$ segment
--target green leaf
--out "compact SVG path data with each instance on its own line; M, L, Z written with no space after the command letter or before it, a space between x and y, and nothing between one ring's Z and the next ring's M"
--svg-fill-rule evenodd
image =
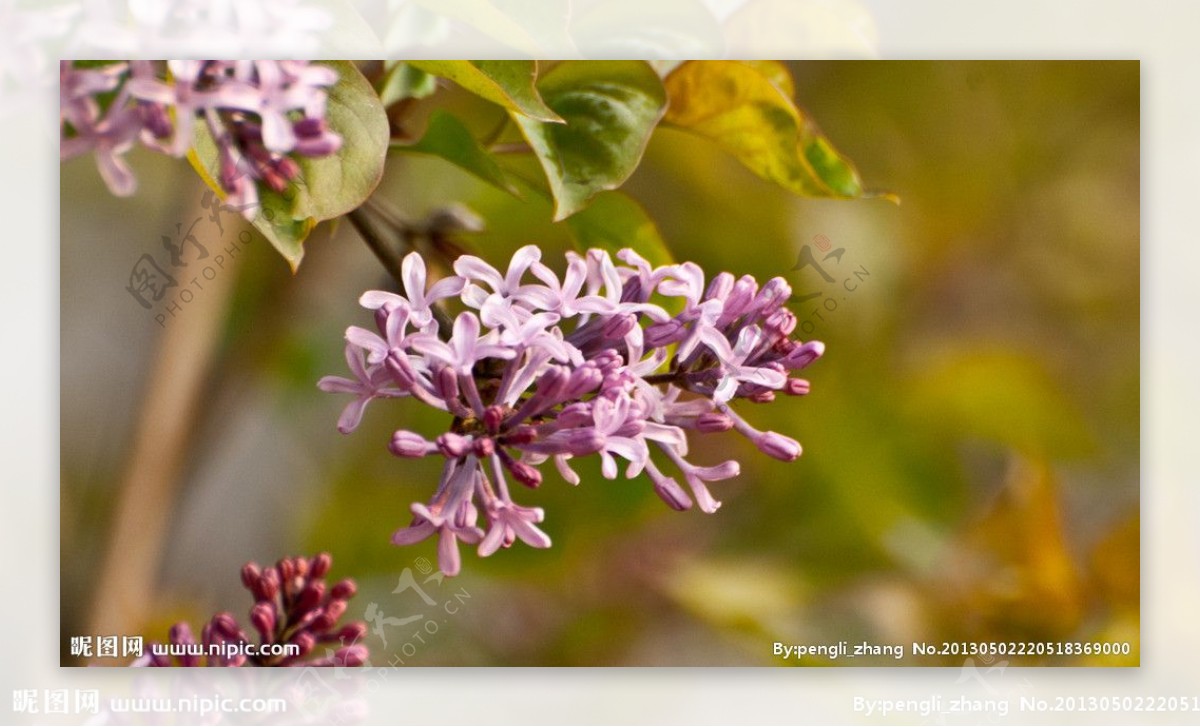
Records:
M639 203L621 191L606 191L597 195L587 207L569 218L566 223L579 249L599 248L615 253L623 248L631 248L655 266L672 264L674 259L653 221Z
M562 122L561 118L546 105L535 86L538 65L533 61L476 61L414 60L407 63L425 72L450 79L467 90L519 114L545 122Z
M671 104L663 122L714 141L757 175L802 196L852 198L866 195L854 165L838 152L792 99L793 81L781 64L767 62L709 61L691 61L674 70L664 81Z
M420 140L415 143L407 145L393 144L392 148L401 151L427 154L443 158L487 182L516 196L520 196L517 189L496 161L479 143L458 118L448 112L439 109L433 112L426 131Z
M322 158L296 157L301 172L287 189L280 194L261 184L258 190L260 203L252 222L296 271L303 256L303 242L318 222L338 217L360 206L374 190L382 176L390 133L385 112L374 89L353 64L346 61L321 62L339 72L339 81L329 89L325 119L330 129L341 135L343 142L338 152ZM224 200L225 192L216 181L219 167L217 148L205 125L197 125L194 143L187 156L206 183Z
M664 112L666 98L661 81L650 66L640 61L568 61L559 65L541 79L537 87L551 108L567 121L565 125L543 123L517 114L510 114L533 150L546 175L556 204L555 220L564 219L577 212L598 192L619 187L632 173L639 163L652 131Z
M387 107L401 100L411 98L416 99L425 98L436 91L436 78L432 75L414 67L409 63L390 61L385 64L386 70L378 86L380 99L383 106Z

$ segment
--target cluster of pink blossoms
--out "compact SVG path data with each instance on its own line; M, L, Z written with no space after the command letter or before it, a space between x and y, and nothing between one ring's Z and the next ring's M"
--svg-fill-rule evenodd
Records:
M337 82L336 70L306 61L173 60L162 63L135 60L83 65L73 61L60 61L60 155L63 160L88 152L94 152L101 175L112 192L123 197L134 192L137 181L123 156L139 142L150 148L180 158L193 144L195 123L204 123L216 145L220 161L219 178L227 204L251 218L258 203L257 182L281 193L300 170L293 156L322 157L340 149L341 137L327 128L325 121L327 88Z
M808 381L790 376L822 355L823 343L792 340L797 318L784 306L792 291L778 276L760 286L754 278L722 272L705 285L704 272L692 262L654 267L629 248L618 252L616 264L606 251L592 249L584 256L568 252L566 271L561 278L542 262L539 248L529 245L516 252L504 274L474 255L457 258L454 275L427 286L425 262L416 252L403 259L403 295L380 291L365 292L359 302L374 313L377 332L353 326L346 331L346 359L355 378L325 377L318 384L323 391L353 394L337 425L344 434L355 429L373 399L409 397L450 414L449 430L432 439L404 429L393 433L389 450L399 457L443 456L445 462L438 487L428 502L412 504L413 522L392 536L399 546L439 535L439 568L449 576L460 571L459 541L478 546L481 557L520 540L536 548L550 547L550 539L537 525L545 517L541 508L520 506L512 499L509 480L534 488L542 482L541 465L550 461L567 482L579 484L570 460L595 454L607 479L617 478L623 460L625 478L647 474L659 496L674 509L686 510L695 503L708 514L720 507L706 485L739 475L736 460L704 467L687 461L689 435L737 430L765 454L788 462L800 456L800 444L786 435L754 428L730 406L735 399L771 402L778 392L801 396L809 391ZM441 301L458 298L465 307L447 331L439 322ZM688 485L691 495L651 457L658 450Z
M327 588L326 577L333 563L329 553L320 553L311 558L297 557L282 558L275 565L262 568L252 561L244 565L241 572L242 584L256 599L248 617L258 635L257 641L248 636L230 612L217 613L202 627L199 642L186 622L178 622L170 628L168 641L165 645L153 641L144 655L130 665L139 667L204 666L359 666L367 662L368 649L360 643L368 629L364 622L339 623L357 589L354 580L344 578Z

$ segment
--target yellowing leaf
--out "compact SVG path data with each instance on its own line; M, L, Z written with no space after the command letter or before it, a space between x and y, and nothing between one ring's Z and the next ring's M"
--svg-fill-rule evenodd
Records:
M818 197L862 197L864 193L858 174L850 161L839 154L791 98L793 83L782 64L765 62L713 61L691 61L674 70L664 81L671 104L662 122L713 140L757 175L800 195Z

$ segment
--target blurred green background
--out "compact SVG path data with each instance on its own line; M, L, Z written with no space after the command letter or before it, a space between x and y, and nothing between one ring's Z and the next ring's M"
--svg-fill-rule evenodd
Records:
M165 514L170 528L136 546L162 555L135 629L157 639L180 617L197 626L217 609L244 616L251 604L237 577L242 562L327 550L334 556L334 574L359 580L348 618L372 617L372 663L418 665L793 665L772 655L772 643L897 643L959 641L1128 641L1130 656L1011 659L1012 664L1137 665L1139 622L1139 65L1135 62L793 62L798 99L872 187L895 193L903 203L799 199L759 179L710 143L661 127L625 191L647 208L676 259L697 261L706 271L786 277L803 331L827 343L827 354L807 371L812 394L739 409L756 425L794 435L806 452L789 465L761 456L740 437L712 435L693 445L693 461L741 460L742 477L713 487L723 506L715 515L671 512L644 480L603 480L596 466L580 466L583 483L574 489L548 471L546 484L518 499L543 508L554 548L539 552L520 545L484 560L465 548L462 576L425 582L434 543L397 549L388 539L437 483L437 462L397 460L384 447L396 427L435 433L441 421L411 402L376 401L357 432L342 437L334 427L345 398L317 391L319 376L344 373L342 331L371 319L355 302L362 291L387 284L381 269L348 224L318 230L297 276L257 235L225 274L233 285L195 407L175 411L189 420ZM142 184L132 199L112 199L87 158L62 167L62 631L65 637L90 631L118 490L127 473L155 362L199 324L199 303L161 326L124 291L130 267L140 254L161 251L160 237L197 216L202 187L186 164L137 152L130 157ZM407 219L419 219L452 201L466 204L487 226L459 242L498 265L522 244L537 243L558 262L570 238L536 194L517 201L438 159L396 154L377 195ZM451 108L480 136L496 125L498 109L448 88L426 106ZM908 657L832 661L836 665L963 664L963 657ZM811 266L795 269L803 245L843 253L820 263L833 284ZM199 237L215 251L222 235L207 221ZM394 592L406 568L423 589ZM234 239L241 223L225 218L225 238ZM419 135L427 110L405 121Z

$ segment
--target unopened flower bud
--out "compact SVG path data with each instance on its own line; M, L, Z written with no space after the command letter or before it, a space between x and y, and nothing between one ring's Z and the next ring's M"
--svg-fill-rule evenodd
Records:
M323 582L319 581L307 585L301 592L297 600L293 609L295 613L303 613L311 610L318 606L324 596L325 586Z
M531 443L538 439L537 431L534 427L527 425L520 425L504 436L504 443L513 446L518 446Z
M257 563L252 561L246 563L241 570L241 577L243 585L248 589L253 589L254 585L261 576L261 571Z
M782 277L774 277L767 281L760 290L753 303L753 307L760 310L761 314L769 316L781 307L791 295L792 290L789 284Z
M394 454L401 457L416 458L422 457L430 453L430 443L423 437L418 434L404 430L398 430L393 435L389 444L389 450Z
M212 618L211 623L216 631L227 640L234 640L241 636L241 630L235 617L230 612L220 612Z
M468 450L471 445L471 439L452 432L446 432L437 438L436 443L439 450L448 458L458 458L463 456Z
M250 619L251 623L261 636L264 643L272 642L276 623L276 610L273 602L265 601L259 601L252 608L250 612Z
M726 272L722 272L712 278L703 298L707 300L725 300L732 291L735 283L735 279L731 273Z
M185 622L178 622L170 627L168 634L169 641L173 644L182 645L192 644L196 643L190 625Z
M478 437L473 442L472 452L478 457L483 458L489 457L495 452L495 441L490 437Z
M597 452L606 444L607 438L604 434L593 427L574 429L566 438L564 444L564 453L576 456L583 456Z
M585 364L573 371L563 395L566 399L577 399L593 391L600 386L604 378L598 366L591 362L585 362Z
M330 554L326 552L321 552L312 559L309 573L311 578L323 578L328 572L332 564L332 558Z
M504 409L501 406L493 405L486 408L483 415L483 422L486 429L492 433L497 433L502 425L505 415Z
M560 397L561 393L567 382L568 378L564 368L560 366L550 366L538 379L537 384L536 395L544 398L549 401L557 401Z
M782 461L792 461L799 457L802 451L801 445L795 440L775 432L768 431L762 433L753 440L756 447L765 454Z
M316 643L315 637L310 633L306 631L301 631L292 637L289 641L297 646L299 653L292 656L292 658L303 657L311 653Z
M780 336L788 336L793 332L797 324L797 320L795 314L785 308L780 308L770 315L764 325L765 329L768 333Z
M823 343L819 341L810 341L794 349L781 362L787 369L800 369L809 365L823 354L825 347Z
M251 589L258 600L270 600L274 599L278 592L280 581L278 571L272 567L263 570L261 575Z
M365 637L368 630L366 623L360 621L346 625L338 631L336 635L339 642L345 644L354 644Z
M609 317L604 323L602 330L602 335L608 339L621 339L637 325L637 318L632 314L624 314Z
M527 463L519 461L513 461L506 464L513 477L519 482L531 488L535 488L539 487L542 481L541 473L535 468Z
M335 584L330 591L330 596L334 599L347 600L355 595L357 590L355 582L349 579L344 579Z
M683 325L678 319L672 319L667 321L651 325L646 328L644 336L645 345L652 348L665 346L680 340L687 334Z
M810 381L798 378L789 378L783 390L788 395L798 396L807 395L810 390Z
M366 661L368 657L368 652L366 647L362 645L356 644L355 645L338 649L335 653L334 657L338 664L347 667L355 667L362 666Z

